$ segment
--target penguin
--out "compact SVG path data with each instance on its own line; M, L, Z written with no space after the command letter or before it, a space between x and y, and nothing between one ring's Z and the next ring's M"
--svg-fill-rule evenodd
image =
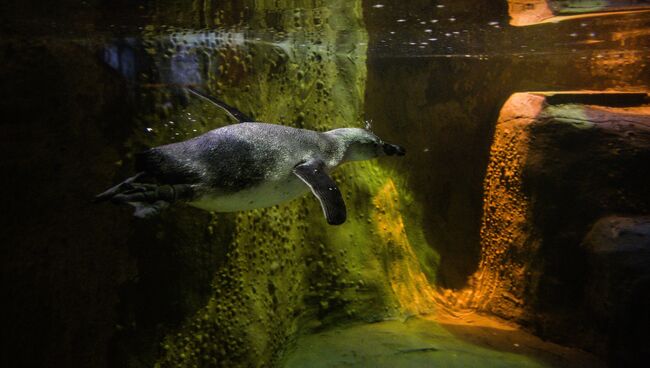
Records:
M319 201L327 222L332 225L340 225L346 221L346 207L340 191L328 173L346 162L372 159L382 156L403 156L406 150L398 145L385 142L368 129L354 128L343 128L320 132L255 121L238 110L217 99L190 88L189 92L210 102L223 109L240 123L215 129L185 141L154 147L136 155L135 166L138 173L95 197L96 202L109 201L115 203L126 203L135 207L134 215L143 219L154 216L174 202L182 201L194 207L208 211L223 212L233 212L268 207L294 199L310 190Z

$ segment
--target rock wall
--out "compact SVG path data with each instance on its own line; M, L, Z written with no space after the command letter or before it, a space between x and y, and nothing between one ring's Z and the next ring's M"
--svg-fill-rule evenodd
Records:
M604 286L602 272L609 272L597 262L618 264L612 259L605 262L602 252L593 250L607 244L594 245L594 236L588 236L587 247L581 246L592 225L601 218L612 214L643 215L650 211L650 203L645 189L650 184L646 162L650 154L648 106L637 106L647 102L645 94L587 93L579 94L514 94L506 103L500 113L485 181L484 211L481 232L482 258L472 285L460 299L468 306L529 326L539 334L605 354L608 349L636 338L611 335L611 330L629 324L632 318L647 318L647 312L635 317L615 313L609 316L597 311L597 299L616 308L630 308L630 295L637 295L648 272L641 267L626 276L634 282L620 277ZM595 288L613 290L611 283L635 284L630 290L621 292L626 298L614 299L594 292ZM627 353L641 354L640 349Z
M597 220L585 238L582 245L588 255L588 280L585 295L585 304L596 329L607 337L610 365L634 366L650 358L645 342L646 328L650 322L649 304L647 296L650 289L650 220L648 216L628 216L612 215Z
M349 220L341 227L327 226L317 200L310 195L282 206L233 214L209 214L190 208L179 207L168 212L159 222L137 227L139 275L121 304L122 331L114 339L119 364L137 367L155 363L161 366L265 366L275 364L295 334L353 321L373 321L404 314L430 313L433 309L432 285L437 257L423 238L421 209L409 191L406 181L395 170L381 162L349 163L334 174L348 206ZM187 138L231 122L215 106L185 94L178 86L194 85L243 110L257 120L322 131L340 127L363 127L367 36L364 29L359 3L342 2L335 4L292 3L293 11L287 11L287 4L223 4L196 18L173 18L173 13L188 14L179 3L161 3L156 25L146 26L141 46L120 42L107 47L104 56L119 73L136 77L134 93L139 106L133 133L125 145L129 151ZM214 31L197 28L202 19L212 19L226 30ZM132 72L129 66L149 63L131 61L131 56L149 61L154 66ZM271 33L259 34L254 30L269 28ZM241 6L240 14L230 7ZM179 25L164 24L175 20Z

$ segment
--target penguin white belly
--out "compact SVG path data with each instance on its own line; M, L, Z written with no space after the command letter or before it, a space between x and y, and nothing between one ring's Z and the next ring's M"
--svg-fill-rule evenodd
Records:
M208 193L189 203L190 205L207 211L224 212L233 212L273 206L293 199L309 191L309 187L296 177L292 176L281 180L264 182L257 186L232 193L224 194Z

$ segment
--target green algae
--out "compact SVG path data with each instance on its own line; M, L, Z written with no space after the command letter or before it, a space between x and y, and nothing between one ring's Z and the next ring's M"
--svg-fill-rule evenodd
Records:
M327 225L317 200L310 195L280 206L232 214L207 214L188 208L178 208L165 216L164 223L178 221L174 227L186 237L211 244L203 249L222 248L208 292L183 301L186 316L180 324L169 325L152 338L161 342L159 352L146 352L143 361L150 361L153 353L158 367L225 366L273 366L278 364L294 336L356 321L377 322L391 317L434 312L433 285L439 257L427 243L423 233L422 210L409 190L408 180L385 162L395 157L374 161L347 164L333 173L347 204L349 216L346 224L336 227ZM144 41L149 54L163 70L179 51L200 58L208 67L201 74L205 89L258 120L321 131L342 127L362 126L366 77L366 55L367 35L363 27L360 2L340 2L326 7L305 4L294 13L283 11L283 4L254 4L256 11L243 14L249 27L268 26L261 14L278 16L274 37L241 42L231 42L232 31L221 34L227 41L212 45L197 30L176 28L169 35L161 35L160 26L146 27ZM153 88L142 92L141 100L154 107L142 114L127 145L133 149L179 141L232 122L223 112L201 99L189 98L185 106L169 106L166 101L174 100L174 94L167 89ZM214 15L223 23L237 23L225 16L234 10L225 8ZM197 228L190 223L202 224L203 229L194 236L180 228ZM290 32L299 27L313 30L299 37ZM181 256L191 266L191 258Z
M206 363L222 365L273 365L280 357L291 337L300 331L314 331L352 321L374 322L398 315L428 312L401 299L390 280L390 274L397 270L417 267L400 248L391 249L391 244L384 242L373 218L387 210L373 206L373 201L383 182L394 180L376 163L361 163L344 166L335 175L346 198L351 215L346 224L333 228L324 222L318 203L309 195L286 205L236 214L235 235L222 269L218 271L213 282L212 294L206 306L200 309L178 333L169 335L164 342L164 354L159 362L161 366L201 365ZM404 279L400 283L411 284L414 280ZM406 225L410 234L418 230ZM398 202L409 196L397 196ZM371 174L369 181L362 174Z
M431 302L417 304L405 299L406 285L415 284L413 274L426 289L434 279L437 256L425 242L418 219L418 207L408 192L406 180L380 162L347 164L333 175L344 194L350 216L343 226L333 227L326 224L317 201L310 195L281 206L235 214L233 223L216 231L214 225L207 226L213 244L221 244L227 251L214 277L207 301L177 329L172 328L163 340L158 366L230 365L239 366L272 365L277 362L291 337L299 331L317 330L349 321L376 321L398 315L433 311ZM209 69L204 77L209 91L258 120L323 131L340 127L363 126L363 98L365 91L365 46L368 41L361 21L360 4L342 3L326 9L313 8L303 11L312 21L304 23L318 25L310 39L286 39L240 44L224 44L215 52L208 52L208 64L219 66ZM140 126L130 145L151 146L185 138L231 122L221 113L205 101L190 99L189 106L142 115ZM152 90L147 97L157 107L171 97L166 91ZM381 218L390 227L393 220L399 222L397 233L392 235L376 223ZM195 211L180 209L173 216L197 216ZM150 55L165 64L164 53L151 51ZM154 26L146 30L153 40L157 36ZM149 46L164 48L163 43L151 41ZM212 214L216 221L230 215ZM287 24L285 30L290 31L296 24ZM377 194L383 191L387 193L378 201ZM169 38L180 40L183 34Z
M404 322L396 320L370 324L358 324L345 326L299 338L295 346L287 355L281 366L288 368L299 367L338 367L343 366L389 368L410 367L545 367L549 366L531 358L513 353L497 351L468 343L457 338L435 322L422 319L410 319Z

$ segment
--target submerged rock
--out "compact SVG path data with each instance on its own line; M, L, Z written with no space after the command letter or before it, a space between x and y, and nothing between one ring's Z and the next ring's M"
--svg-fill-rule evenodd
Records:
M648 298L650 290L650 216L627 217L621 216L608 216L597 221L586 236L583 245L588 252L588 258L590 265L590 274L585 296L585 303L597 326L607 338L613 354L610 358L612 365L632 366L638 362L648 361L650 354L644 342L647 335L647 327L650 323L650 302Z
M579 246L595 221L613 213L650 214L650 199L647 195L650 179L650 109L646 94L603 92L571 92L567 93L520 93L512 95L502 109L497 125L485 182L484 212L481 230L482 259L471 288L466 291L465 305L528 325L546 338L578 345L601 354L620 342L608 340L604 331L595 326L586 287L603 276L590 260L595 255L641 252L642 243L633 242L634 235L625 235L613 242L602 236L590 249ZM613 298L609 301L617 310L631 307L633 300ZM589 239L594 239L604 231L601 224L592 231ZM638 271L628 276L642 283L645 273ZM610 269L619 269L619 263L608 263ZM642 229L636 225L628 228ZM597 286L606 289L610 286Z

